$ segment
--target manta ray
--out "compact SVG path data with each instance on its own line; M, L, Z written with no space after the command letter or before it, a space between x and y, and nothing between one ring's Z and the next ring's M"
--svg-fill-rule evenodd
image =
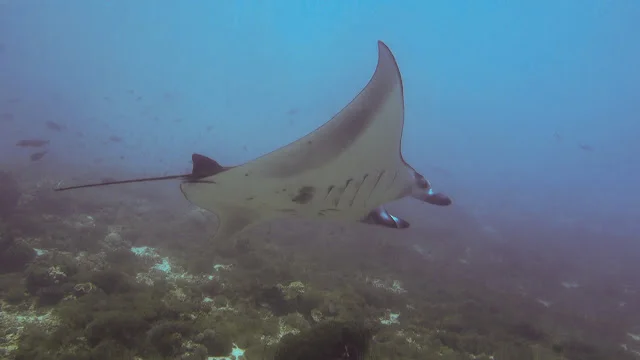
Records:
M192 154L192 172L188 174L105 182L60 188L56 191L117 184L175 179L182 180L180 188L187 200L199 207L213 212L218 218L218 227L213 240L229 238L248 228L278 218L297 217L367 223L398 229L410 227L408 222L388 212L383 205L398 199L411 197L430 204L446 206L453 202L446 194L434 192L428 180L405 161L401 151L404 120L404 102L402 78L396 60L387 45L378 41L378 62L374 73L367 85L351 102L325 124L303 137L279 149L238 166L223 166L211 158L198 154Z

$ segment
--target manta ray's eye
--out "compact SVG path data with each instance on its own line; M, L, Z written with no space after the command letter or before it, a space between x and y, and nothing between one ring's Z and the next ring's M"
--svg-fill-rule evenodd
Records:
M426 178L420 174L416 172L414 174L416 180L416 184L419 188L423 189L427 189L431 188L430 184Z

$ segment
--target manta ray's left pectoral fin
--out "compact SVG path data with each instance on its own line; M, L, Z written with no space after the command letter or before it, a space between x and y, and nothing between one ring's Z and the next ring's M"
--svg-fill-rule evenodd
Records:
M410 223L402 219L391 214L382 206L380 206L370 212L366 218L361 221L365 223L379 225L391 228L398 229L404 229L409 227Z

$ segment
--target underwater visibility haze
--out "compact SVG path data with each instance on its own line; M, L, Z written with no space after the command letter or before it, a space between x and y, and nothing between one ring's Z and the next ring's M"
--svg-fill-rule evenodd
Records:
M640 142L640 41L640 3L633 1L396 1L46 1L0 1L0 359L231 359L235 360L436 359L640 359L640 195Z

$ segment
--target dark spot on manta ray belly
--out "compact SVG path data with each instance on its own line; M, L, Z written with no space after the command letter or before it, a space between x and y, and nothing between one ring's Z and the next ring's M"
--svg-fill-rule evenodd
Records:
M294 202L300 204L306 204L310 202L313 198L315 192L315 188L310 186L304 186L300 188L299 187L297 195L292 198L292 202Z

